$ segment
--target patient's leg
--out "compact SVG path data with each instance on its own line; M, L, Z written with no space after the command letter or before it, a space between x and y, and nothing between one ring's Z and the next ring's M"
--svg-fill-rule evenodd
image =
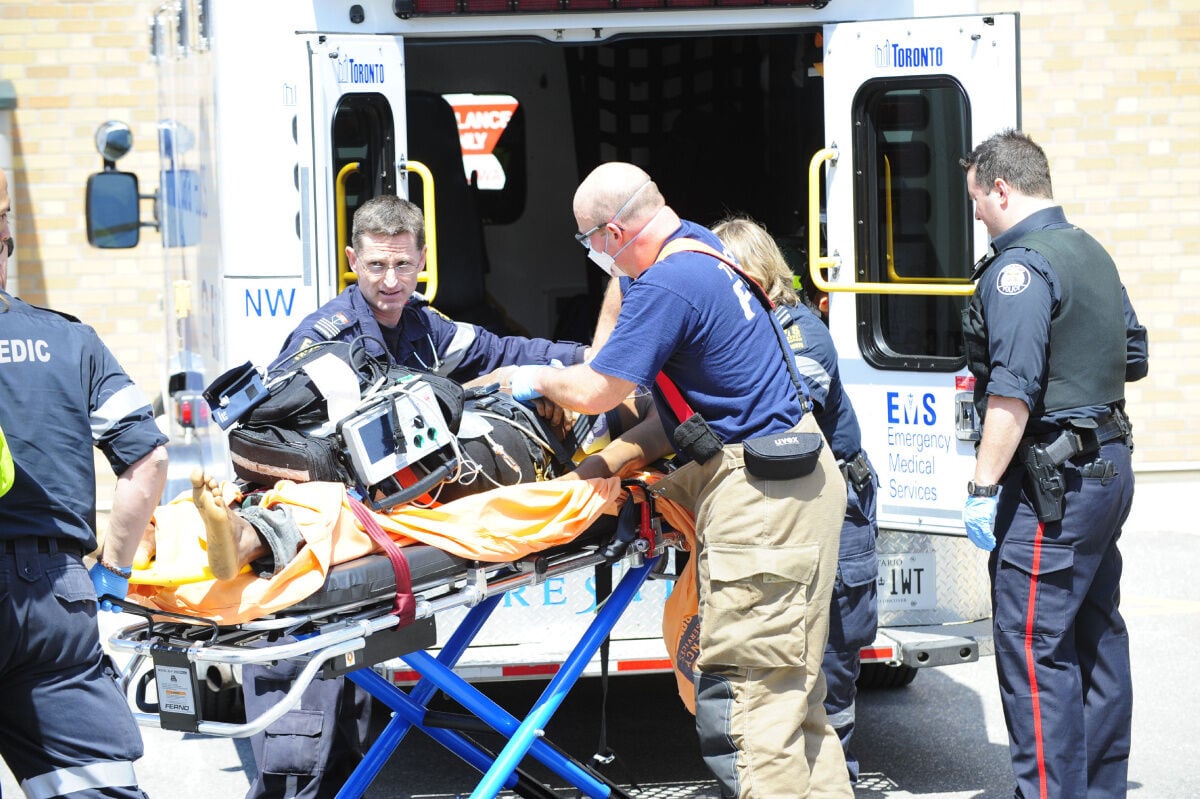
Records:
M205 475L200 469L194 469L191 475L194 503L206 528L208 558L211 571L217 580L228 580L236 576L244 565L269 552L253 526L227 506L216 479Z

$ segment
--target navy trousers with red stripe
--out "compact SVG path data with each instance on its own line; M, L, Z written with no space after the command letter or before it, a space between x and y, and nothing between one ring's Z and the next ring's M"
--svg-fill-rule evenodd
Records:
M1080 468L1097 457L1086 455L1064 465L1066 492L1063 520L1042 525L1021 490L1023 470L1015 468L1005 477L996 522L997 545L989 562L992 577L995 655L1017 789L1015 796L1024 799L1095 799L1126 796L1132 703L1132 691L1127 630L1119 608L1122 561L1117 544L1132 502L1133 486L1129 447L1118 441L1105 444L1098 455L1114 462L1117 475L1105 480L1081 477Z

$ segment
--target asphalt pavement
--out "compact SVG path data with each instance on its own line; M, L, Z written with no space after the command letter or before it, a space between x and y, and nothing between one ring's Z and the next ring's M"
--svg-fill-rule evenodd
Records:
M1200 692L1195 674L1200 652L1200 525L1184 510L1200 490L1200 481L1139 476L1135 505L1123 538L1125 565L1122 606L1130 628L1135 704L1129 795L1135 799L1193 799L1200 796L1200 774L1194 766L1200 736ZM977 663L925 669L909 687L860 693L856 745L864 771L855 799L1009 799L1012 795L1006 736L991 657ZM670 675L614 678L608 694L607 741L619 757L604 772L639 797L709 797L708 776L698 755L692 721L675 696ZM136 764L141 785L151 797L227 798L244 796L254 767L247 742L143 728L146 755ZM367 799L411 799L467 795L476 781L472 771L416 732L404 741L366 794ZM588 759L599 743L599 680L587 679L579 684L547 728L547 737L578 757ZM544 683L490 684L485 692L518 714L530 704ZM11 776L0 763L0 796L16 797L22 794Z

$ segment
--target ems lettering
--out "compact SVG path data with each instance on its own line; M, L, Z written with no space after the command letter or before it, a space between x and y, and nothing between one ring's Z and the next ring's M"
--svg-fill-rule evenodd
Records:
M885 394L886 407L889 481L885 484L889 499L915 503L932 503L937 501L936 479L938 470L938 455L951 452L953 436L932 430L938 419L936 396L932 393L917 394L910 392L890 391Z
M0 339L0 364L35 362L48 362L51 358L49 347L45 340L19 339Z
M295 288L286 292L282 289L276 289L273 294L269 289L257 289L253 291L245 289L245 315L263 317L264 308L269 316L291 316L295 293Z
M919 399L910 392L901 397L901 393L897 391L890 391L886 393L887 409L887 420L889 424L923 425L931 426L936 423L937 415L935 408L935 395L931 393L926 393Z

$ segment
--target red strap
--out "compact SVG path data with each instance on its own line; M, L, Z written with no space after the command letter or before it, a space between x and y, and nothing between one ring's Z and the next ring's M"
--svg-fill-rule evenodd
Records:
M655 383L671 411L676 417L675 422L678 424L690 418L694 413L673 381L661 371L655 379Z
M391 561L396 576L396 598L393 613L400 618L400 626L408 625L415 620L415 598L412 592L410 569L406 558L399 547L383 530L368 508L353 497L347 496L348 503L352 511L368 535Z
M658 256L657 262L677 253L686 251L697 252L708 255L721 261L738 274L751 285L756 296L765 306L769 311L774 308L774 303L767 295L759 283L743 271L739 265L727 256L704 242L695 239L685 238L677 238L664 245Z

